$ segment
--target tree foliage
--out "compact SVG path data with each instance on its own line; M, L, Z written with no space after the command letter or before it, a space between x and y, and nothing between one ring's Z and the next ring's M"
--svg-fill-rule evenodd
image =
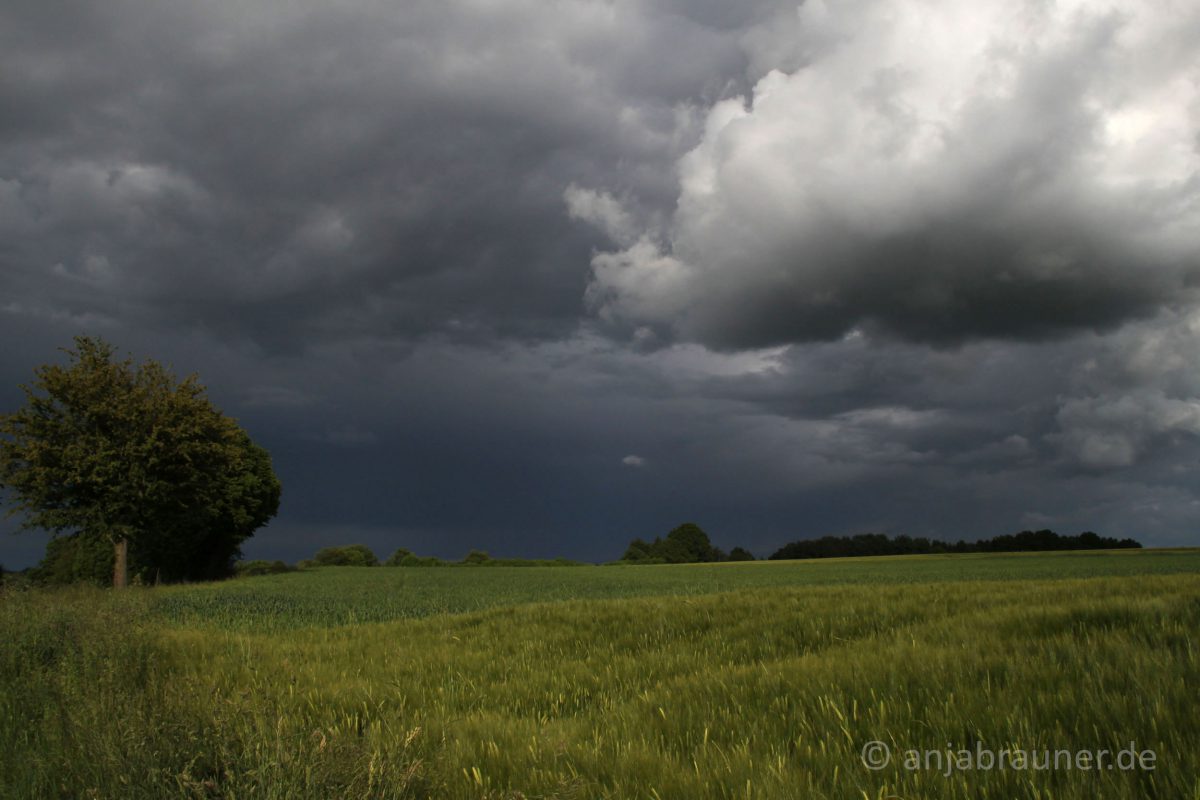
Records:
M825 536L818 539L795 541L783 546L769 557L774 560L865 556L952 553L1116 549L1140 548L1141 544L1132 539L1114 539L1087 532L1074 536L1065 536L1046 529L1037 531L1028 531L971 542L960 540L954 543L902 535L891 538L884 534L870 533L846 537Z
M669 532L665 538L656 537L653 542L647 542L639 538L631 542L622 558L623 561L642 563L695 563L725 561L730 557L712 544L706 532L697 525L689 522L681 525Z
M103 586L113 582L113 544L104 537L77 534L56 536L49 541L42 561L32 572L32 578L39 583L62 584L85 582ZM135 564L134 573L139 571Z
M362 544L351 544L353 545L327 547L318 551L310 561L303 562L303 566L379 566L379 560L370 548Z
M250 577L264 575L282 574L296 570L281 560L252 560L238 562L235 566L235 572L238 577Z
M490 556L487 552L472 548L462 560L462 564L473 565L477 565L486 563L492 560Z
M388 559L384 562L383 566L393 567L398 566L402 566L405 559L413 556L412 552L405 548L397 548Z
M44 565L59 575L67 562L78 563L83 573L94 574L95 566L83 567L80 553L98 551L98 544L107 541L119 558L122 542L128 545L130 566L149 580L210 579L229 574L242 542L277 513L281 489L266 451L254 444L243 429L213 406L195 375L178 381L167 368L151 359L139 365L117 358L113 346L97 338L76 337L74 349L65 349L70 365L44 365L36 370L33 384L23 387L27 404L17 412L0 416L0 484L8 488L15 502L10 512L24 514L24 528L41 528L71 537L66 543L54 545Z

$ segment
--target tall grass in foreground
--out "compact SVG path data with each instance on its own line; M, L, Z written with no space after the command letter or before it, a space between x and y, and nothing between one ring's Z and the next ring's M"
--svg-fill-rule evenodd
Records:
M267 634L167 626L152 610L153 591L4 597L0 621L6 649L0 664L0 793L7 797L747 798L1200 798L1196 687L1200 685L1200 575L747 589L711 595L575 601L499 608L468 614ZM894 750L961 748L1121 749L1131 742L1158 755L1154 771L909 771L896 762L876 773L861 765L860 750L870 740L886 741Z

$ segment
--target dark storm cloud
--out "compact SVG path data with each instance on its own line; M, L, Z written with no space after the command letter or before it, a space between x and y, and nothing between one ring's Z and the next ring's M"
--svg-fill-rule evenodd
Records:
M301 357L186 335L112 333L132 352L170 356L181 371L199 371L219 405L237 417L271 453L287 491L281 516L248 544L249 556L300 558L327 544L362 540L384 555L399 546L456 558L475 546L499 554L610 559L634 536L654 536L687 519L698 520L723 547L747 546L764 555L794 537L879 529L952 538L996 535L1030 526L1131 535L1153 544L1188 543L1196 508L1192 464L1197 450L1189 416L1177 412L1200 395L1195 379L1180 380L1172 362L1191 357L1190 319L1148 321L1129 340L1111 335L1038 345L975 344L958 350L932 350L914 344L873 342L865 337L767 352L720 355L690 344L633 352L603 338L587 335L535 345L513 343L487 348L434 338L413 347L385 341L327 344ZM1122 436L1132 456L1121 463L1095 457ZM1113 422L1111 403L1145 418L1138 426ZM1161 394L1177 401L1161 407L1137 399ZM4 368L24 380L29 363ZM633 453L642 460L636 470L622 462Z
M537 3L477 4L161 3L8 4L4 11L0 226L4 234L5 283L13 293L57 309L196 325L280 347L306 340L360 334L415 336L443 329L464 336L556 336L575 326L594 235L565 219L561 193L570 182L613 178L653 200L670 192L670 161L689 140L689 106L718 97L745 69L736 39L711 26L706 11L573 2L549 12Z
M383 556L400 546L453 558L479 546L499 555L617 557L632 536L654 537L691 518L720 544L768 553L790 538L874 529L966 539L1046 526L1180 544L1193 540L1200 381L1195 365L1196 174L1195 11L1183 6L1154 15L1135 4L1031 3L616 2L196 3L117 0L111 3L17 2L0 7L0 339L0 400L5 410L21 403L15 386L79 332L102 334L130 353L200 373L214 398L271 451L286 490L281 516L249 543L248 555L298 559L325 545L364 540ZM9 567L34 560L42 540L30 536L0 551Z

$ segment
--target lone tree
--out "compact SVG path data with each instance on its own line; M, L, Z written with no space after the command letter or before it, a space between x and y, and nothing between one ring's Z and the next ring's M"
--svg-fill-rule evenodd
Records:
M40 528L75 538L81 548L105 541L111 546L113 586L125 587L130 563L148 577L169 580L213 578L228 573L242 542L277 513L281 489L266 451L252 442L244 430L212 405L195 375L179 381L162 365L151 359L136 367L130 359L117 360L113 346L97 338L75 337L75 349L64 349L70 360L69 366L47 365L37 368L32 386L24 386L27 404L15 413L0 416L0 486L6 487L16 502L9 513L24 513L23 528Z

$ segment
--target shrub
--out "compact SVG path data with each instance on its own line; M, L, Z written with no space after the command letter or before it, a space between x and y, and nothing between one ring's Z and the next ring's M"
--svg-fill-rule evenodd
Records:
M482 564L491 560L490 555L484 551L472 549L463 559L462 563L467 564Z
M404 548L399 548L382 564L389 567L402 566L405 559L413 555L412 552Z
M53 537L47 544L45 555L33 572L33 577L38 583L56 585L79 583L90 583L100 586L111 585L113 578L113 546L105 537L77 533ZM139 573L136 552L131 560L134 574Z
M441 566L445 563L440 559L436 557L419 557L410 553L400 560L400 566L405 567L432 567Z
M378 566L379 562L376 556L367 546L360 544L338 547L327 547L317 552L313 559L316 566Z
M294 569L281 560L270 561L264 560L239 561L235 566L236 577L246 577L259 575L278 574L293 571Z

